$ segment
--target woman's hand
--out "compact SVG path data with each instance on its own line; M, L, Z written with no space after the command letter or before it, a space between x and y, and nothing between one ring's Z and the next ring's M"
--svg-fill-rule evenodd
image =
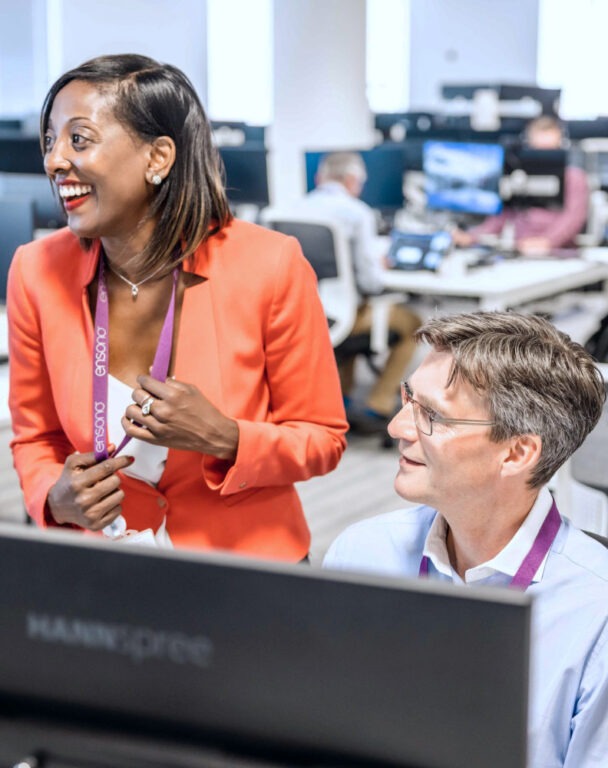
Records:
M239 432L237 422L225 416L193 385L171 379L162 382L148 375L140 375L138 379L139 386L132 394L135 404L128 407L122 421L123 428L128 435L150 443L183 450L196 451L232 461L236 458L239 438Z
M120 486L120 478L116 473L133 463L133 458L127 455L110 458L98 463L93 452L72 454L67 458L60 478L50 489L47 499L48 508L55 521L59 524L73 524L92 531L99 531L112 522L121 514L121 503L125 495Z
M474 237L470 233L455 227L451 232L452 241L456 247L467 247L471 246L474 242Z

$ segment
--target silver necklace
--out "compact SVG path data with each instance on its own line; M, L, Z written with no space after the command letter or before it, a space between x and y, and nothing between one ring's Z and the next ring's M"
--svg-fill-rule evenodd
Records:
M127 283L131 288L132 298L137 298L139 291L139 287L151 279L160 272L162 268L167 265L162 264L149 275L142 280L136 283L131 281L112 267L112 266L106 258L106 262L109 270L120 279Z

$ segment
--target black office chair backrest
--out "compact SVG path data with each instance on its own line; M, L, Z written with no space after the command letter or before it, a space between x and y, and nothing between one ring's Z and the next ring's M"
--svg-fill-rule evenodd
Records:
M594 539L601 543L604 547L608 548L608 538L600 534L593 532L585 530L584 533Z
M32 240L34 228L34 214L32 201L24 199L0 198L0 302L4 303L6 299L7 277L10 264L15 251L17 247Z
M316 223L293 220L294 221L270 221L268 225L273 229L287 235L295 237L300 243L305 257L311 264L319 280L338 277L338 269L332 231L326 226Z

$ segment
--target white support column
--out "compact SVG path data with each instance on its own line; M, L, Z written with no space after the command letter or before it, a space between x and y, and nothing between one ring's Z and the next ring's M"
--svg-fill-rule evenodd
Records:
M365 0L274 0L274 122L269 132L271 196L274 204L284 205L304 194L305 184L303 152L307 149L344 148L368 148L373 142L373 120L367 104L365 89L366 78L365 65Z

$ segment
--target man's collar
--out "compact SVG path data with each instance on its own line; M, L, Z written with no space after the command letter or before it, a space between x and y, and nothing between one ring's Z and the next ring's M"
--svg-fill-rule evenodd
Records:
M518 530L505 547L493 558L466 571L465 576L465 583L473 583L485 580L497 574L512 578L528 553L552 504L552 497L545 486L540 491L531 510ZM438 512L426 537L423 553L430 559L437 570L455 581L462 581L451 565L446 544L448 524ZM546 560L546 556L532 579L533 583L541 580Z

